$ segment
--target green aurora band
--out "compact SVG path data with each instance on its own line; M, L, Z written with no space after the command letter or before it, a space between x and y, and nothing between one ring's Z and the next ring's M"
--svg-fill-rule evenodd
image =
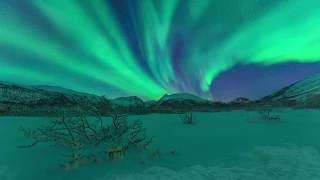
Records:
M8 8L7 13L0 16L0 47L6 47L12 49L13 53L21 54L19 61L24 61L24 57L35 57L34 66L10 63L15 58L11 55L0 56L0 77L9 77L13 80L17 80L22 73L26 82L32 82L37 78L37 83L52 84L88 92L95 92L93 88L77 83L71 78L62 78L35 64L40 64L54 67L66 73L71 71L73 76L85 77L114 88L114 92L120 92L127 95L135 95L148 99L157 99L165 93L176 93L180 91L172 83L179 84L185 92L195 93L195 89L189 85L196 81L207 98L211 96L208 92L213 79L221 73L230 69L239 64L260 64L265 66L287 62L315 62L320 60L320 0L304 0L278 1L271 4L264 0L221 1L217 0L204 0L200 1L192 0L143 0L128 4L135 8L130 20L134 25L134 30L141 46L139 47L145 63L152 74L148 73L137 61L142 61L136 56L124 34L124 30L117 18L111 5L102 0L84 1L70 0L66 1L54 0L34 0L26 2L41 12L41 16L45 17L60 35L72 42L70 46L66 47L62 40L48 33L44 28L28 23L17 9ZM174 36L174 32L179 32L185 41L186 47L183 56L183 61L180 65L186 81L181 81L177 78L172 62L170 40ZM0 10L6 9L7 5L0 3Z

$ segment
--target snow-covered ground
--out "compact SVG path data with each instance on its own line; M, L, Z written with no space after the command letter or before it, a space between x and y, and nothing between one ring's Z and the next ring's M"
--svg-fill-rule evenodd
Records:
M20 125L27 125L31 127L35 127L48 122L48 118L22 117L0 117L0 180L9 180L13 179L22 180L74 180L127 180L131 179L140 180L175 180L182 179L203 180L207 179L214 180L265 180L269 179L292 180L320 180L320 120L320 112L315 110L303 110L290 112L274 113L281 116L283 123L277 124L261 120L256 112L251 112L247 115L241 111L214 113L196 113L199 122L195 125L186 125L181 123L178 115L154 115L140 116L150 135L154 135L154 140L146 151L138 154L131 151L124 160L94 164L74 170L65 171L57 166L63 150L44 144L28 149L17 150L14 146L29 143L29 139L24 139L22 133L18 131ZM173 150L178 150L179 154L173 155L169 152ZM158 149L160 156L152 156ZM138 116L133 116L129 118L134 120Z

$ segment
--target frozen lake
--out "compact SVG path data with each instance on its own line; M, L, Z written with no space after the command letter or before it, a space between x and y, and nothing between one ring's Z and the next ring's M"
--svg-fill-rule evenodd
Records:
M48 123L49 118L31 117L0 117L0 154L0 180L9 180L13 179L22 180L83 180L105 180L112 179L117 180L128 179L144 180L187 179L200 180L205 179L216 180L262 180L266 179L297 180L320 180L320 111L314 110L300 110L281 113L274 112L273 115L280 115L283 122L279 124L261 120L257 112L249 112L249 116L240 112L196 113L198 123L194 125L182 124L178 115L169 115L157 114L142 116L130 116L129 119L140 117L147 129L147 135L154 135L154 139L146 151L138 154L129 152L128 157L120 161L108 162L93 164L73 170L66 171L60 168L58 164L63 149L50 146L49 144L40 144L32 148L18 150L14 146L27 144L31 141L24 138L23 133L18 131L20 125L26 125L33 127ZM161 157L151 155L159 149ZM169 153L174 150L179 150L179 154L173 155Z

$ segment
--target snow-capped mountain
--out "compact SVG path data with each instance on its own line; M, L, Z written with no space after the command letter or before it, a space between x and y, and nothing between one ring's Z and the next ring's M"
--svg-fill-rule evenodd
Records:
M320 96L320 74L317 74L305 79L297 82L288 86L269 95L261 99L264 100L286 100L303 101L307 100L316 96Z
M210 102L206 100L195 95L187 93L175 93L177 94L172 94L170 95L166 94L161 98L157 101L153 100L146 101L144 102L139 98L136 96L125 97L121 97L114 99L111 100L111 103L128 107L129 106L140 106L147 107L154 106L169 105L173 106L178 105L199 104L203 103Z
M179 108L184 108L201 106L205 106L212 103L212 101L209 101L195 95L187 93L175 93L177 94L172 94L170 95L166 94L161 98L157 101L152 103L150 106L150 107L154 107Z
M166 109L194 109L203 107L210 108L213 102L206 100L194 95L186 93L175 94L169 95L165 95L157 101L152 100L144 102L136 96L114 98L109 101L105 101L102 97L97 95L79 92L73 90L55 86L25 86L7 82L0 81L0 115L21 115L30 116L28 115L43 116L54 114L55 107L67 108L72 107L78 107L83 108L84 111L91 112L88 108L92 105L97 105L97 107L102 108L108 107L105 103L110 103L109 105L113 106L124 107L124 109L120 108L125 111L129 111L132 113L148 113L148 107L151 112L157 112L153 110L165 108Z
M38 85L36 86L24 86L8 82L0 81L0 102L3 104L17 104L36 107L45 106L67 106L81 104L93 104L99 101L100 96L95 95L86 93L78 92L73 90L55 86ZM136 96L124 97L115 98L110 100L111 104L121 106L127 107L132 106L136 107L165 106L196 106L201 104L211 102L191 94L185 93L176 93L178 94L165 95L157 101L152 100L144 102Z
M166 94L156 102L160 103L170 100L184 100L182 99L188 100L201 101L203 102L208 101L204 99L195 95L187 93L175 93L177 94L172 94L170 95Z
M18 85L10 82L2 81L0 79L0 87L9 86Z
M244 97L238 97L236 98L230 102L234 103L248 103L252 101L248 98Z
M112 103L116 105L119 105L127 107L130 106L142 106L142 107L144 106L144 102L139 98L136 96L132 96L128 97L121 97L114 99L111 100L111 104Z
M89 96L92 95L88 93L78 92L70 89L64 88L57 86L40 85L36 85L32 86L27 86L27 87L36 89L41 90L49 91L52 92L56 92L66 94L74 94L86 96L89 95Z
M153 100L148 100L150 101L146 101L144 102L145 106L145 107L149 107L153 105L157 104L157 101Z
M41 106L52 105L50 106L59 105L72 105L80 103L96 102L99 98L99 96L91 94L77 92L72 90L60 87L46 86L24 86L8 82L0 81L0 102L3 104L17 104L29 106Z

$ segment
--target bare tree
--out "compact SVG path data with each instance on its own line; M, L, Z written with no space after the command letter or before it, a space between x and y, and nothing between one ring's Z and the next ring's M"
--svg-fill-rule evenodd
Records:
M278 122L278 123L282 122L279 115L278 115L274 117L270 117L270 113L272 110L271 108L267 108L265 109L258 109L258 113L266 119L273 122Z
M181 113L177 113L180 117L181 120L183 124L196 124L197 120L196 122L196 117L192 112L188 112L183 114Z
M63 110L57 113L59 118L50 121L50 125L42 126L36 129L32 129L20 126L20 131L24 132L25 137L35 139L32 144L16 147L19 149L32 147L41 142L51 142L54 146L61 147L71 150L71 152L67 154L63 154L64 157L69 158L68 162L60 163L60 167L66 167L75 166L81 163L87 163L100 161L105 158L109 160L113 160L122 158L130 147L145 147L152 141L153 137L147 140L146 135L146 130L139 118L131 123L127 122L127 114L120 114L114 109L108 114L112 119L112 123L106 124L105 123L97 108L92 107L95 115L95 120L88 119L80 108L77 108L72 111ZM71 111L74 115L68 115Z

